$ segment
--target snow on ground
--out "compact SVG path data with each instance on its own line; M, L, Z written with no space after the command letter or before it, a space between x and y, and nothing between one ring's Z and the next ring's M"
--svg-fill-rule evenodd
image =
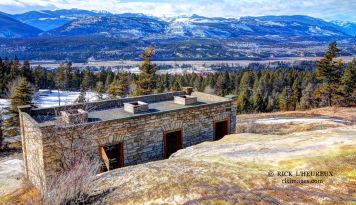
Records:
M59 91L59 96L58 94L58 90L39 90L35 95L33 101L34 105L38 106L39 107L48 107L59 106L59 98L60 100L60 105L69 105L75 103L75 102L78 97L80 93L81 92L65 91ZM95 101L99 100L96 93L94 92L86 92L86 100L89 101ZM8 99L0 99L0 110L2 110L10 105L10 100ZM104 94L103 98L107 98L109 96L105 95Z
M33 101L36 106L41 107L46 107L59 106L59 102L60 100L60 105L69 105L74 103L78 97L80 93L81 92L65 91L59 91L59 93L58 94L58 90L39 90L36 94ZM86 92L86 99L89 101L95 101L99 100L96 93L94 92ZM108 96L104 96L105 99Z
M253 121L254 123L265 124L273 124L292 123L297 124L308 123L314 123L327 122L331 122L339 124L343 124L348 122L347 121L329 118L264 118L262 119L258 119Z
M21 183L20 184L21 176L23 171L22 167L23 165L23 161L19 159L15 158L7 158L3 160L0 160L0 196L7 193L14 191L20 187Z
M2 110L10 105L10 103L9 99L0 99L0 108L1 112Z

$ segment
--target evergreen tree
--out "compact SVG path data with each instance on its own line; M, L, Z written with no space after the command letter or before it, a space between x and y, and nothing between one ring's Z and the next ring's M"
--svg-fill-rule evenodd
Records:
M34 79L32 73L31 67L29 61L25 60L22 65L20 69L20 75L25 78L30 82L28 83L34 83Z
M4 129L4 135L7 136L14 136L19 134L19 116L18 107L24 105L32 105L32 102L33 90L31 86L24 77L20 84L16 89L16 90L15 94L11 97L11 106L8 110L6 114L10 115L12 117L10 117L5 120Z
M266 105L261 93L258 90L257 93L254 94L253 103L254 108L256 112L264 112L266 108Z
M291 101L291 97L292 93L291 90L289 86L287 86L283 88L282 92L279 97L279 106L281 111L289 111L293 109L291 103L292 99Z
M347 105L355 105L356 103L356 59L354 58L352 62L347 66L341 80L342 84L341 91L343 93L344 97L344 103Z
M309 109L314 107L314 101L313 97L314 87L312 83L309 83L306 87L302 92L302 97L301 95L300 102L298 108L301 109Z
M205 88L205 86L203 81L204 81L203 77L200 76L196 78L195 77L194 86L199 92L203 92Z
M151 63L152 58L155 54L155 50L154 48L150 46L141 54L141 56L144 60L144 62L139 67L141 72L137 84L136 92L135 95L147 95L153 93L153 92L156 87L156 64Z
M296 110L297 106L299 103L300 99L302 95L301 85L301 81L300 78L296 78L294 82L293 83L292 88L291 105L292 110Z
M340 49L337 48L337 43L332 41L329 45L325 55L322 59L317 62L317 66L316 73L317 78L321 83L316 90L314 94L321 99L323 103L330 106L336 102L340 95L338 91L339 89L343 68L343 64L341 60L333 60L340 55Z
M175 80L172 86L172 91L180 91L181 90L181 86L178 80L179 79L175 79Z
M59 67L55 77L55 81L56 87L60 90L67 90L69 86L69 73L67 67L65 65L61 64L60 67Z
M157 93L163 93L165 90L165 85L163 81L162 76L157 82Z
M75 102L80 103L85 103L87 101L86 98L86 93L85 89L81 88L80 93L78 97L75 101Z
M127 74L122 74L117 78L119 79L115 79L110 85L108 90L108 94L112 97L114 98L120 96L120 97L124 97L128 94L129 90L129 85L128 78Z
M219 75L216 82L215 89L215 94L221 96L225 96L227 92L226 89L226 85L224 81L224 77L221 75Z
M13 60L10 64L10 68L9 79L12 80L21 75L20 69L19 68L20 64L18 60L16 55L15 55Z
M250 93L246 88L245 90L241 90L239 95L237 99L237 111L240 113L246 113L251 111L253 106L250 99L251 99Z
M105 82L105 88L106 90L109 89L110 84L113 82L114 78L114 74L110 69L107 74L107 76Z
M95 79L94 75L90 70L87 66L83 72L83 79L81 83L81 87L86 90L88 90L92 89L95 84L94 83Z
M101 100L103 99L103 94L105 93L105 89L104 85L102 81L100 81L96 83L96 90L95 88L97 95L98 99Z

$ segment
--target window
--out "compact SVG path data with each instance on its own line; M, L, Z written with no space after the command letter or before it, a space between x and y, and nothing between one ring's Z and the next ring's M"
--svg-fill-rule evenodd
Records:
M102 172L108 171L119 168L124 166L124 160L123 143L118 143L120 144L104 146L99 147L99 152L103 161Z
M223 138L224 136L229 134L228 127L229 127L228 124L228 120L223 120L225 121L219 121L214 123L214 140L219 140Z
M182 130L176 130L178 131L165 132L164 137L164 158L166 159L168 158L174 153L180 149L182 149Z

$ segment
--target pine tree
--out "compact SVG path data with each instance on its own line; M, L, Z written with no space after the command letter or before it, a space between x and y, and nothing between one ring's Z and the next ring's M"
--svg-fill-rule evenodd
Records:
M178 79L176 78L172 86L172 91L180 91L181 90L181 86Z
M110 69L107 74L107 76L105 82L105 88L106 90L109 89L110 84L113 82L114 78L114 74Z
M279 97L279 107L281 111L288 111L292 110L291 102L291 98L292 92L290 87L288 86L287 86L283 88L282 92Z
M251 99L250 93L246 88L245 90L241 90L239 95L237 99L237 111L240 113L247 113L251 111L253 106L250 99Z
M87 102L86 96L86 92L85 89L81 88L80 93L78 97L75 101L75 102L79 103L83 103Z
M344 103L347 105L355 105L356 103L356 59L354 58L352 62L347 66L341 80L342 84L341 91L343 93L344 99Z
M112 97L114 98L120 96L120 97L124 97L128 94L129 90L129 85L128 78L127 74L122 74L117 78L119 79L114 79L114 80L110 85L108 90L108 94Z
M299 103L300 99L302 95L301 86L301 82L300 78L296 78L294 82L293 83L292 88L291 105L292 110L296 110L297 106Z
M104 85L102 81L100 81L96 83L96 90L95 88L97 95L98 99L101 100L103 99L103 94L105 93L105 89Z
M223 78L225 78L221 75L219 75L216 82L215 87L215 94L219 96L225 96L226 94L226 88L225 83Z
M199 92L203 92L205 88L205 86L203 81L204 81L203 77L200 76L196 78L195 77L194 86Z
M340 55L340 49L337 48L337 43L332 41L329 45L325 55L322 59L317 62L317 66L316 73L317 79L321 82L320 86L316 90L314 94L318 97L326 104L330 106L336 102L340 95L338 91L340 85L340 81L343 69L343 64L341 60L337 61L333 59Z
M81 87L86 90L89 90L93 88L95 79L94 78L94 74L92 73L88 67L83 71L83 79L81 83Z
M300 102L298 108L299 109L309 109L314 107L314 104L315 102L313 98L314 87L312 83L309 83L306 87L302 92L302 97L300 98Z
M21 75L20 69L19 68L20 64L18 60L16 55L15 55L10 67L9 79L12 80Z
M253 103L254 108L256 112L264 112L266 108L266 104L263 98L261 93L258 90L257 93L254 94Z
M144 60L144 62L139 67L141 72L137 84L137 88L135 94L136 95L145 95L152 94L154 90L156 87L156 65L151 62L152 58L155 54L155 50L154 48L150 46L141 54L141 56Z
M67 90L69 86L69 73L67 67L65 65L61 64L60 67L59 67L55 77L55 81L56 87L60 90Z
M11 97L11 106L8 110L6 114L12 116L5 120L4 127L4 135L7 136L14 136L19 134L19 116L18 107L24 105L32 105L32 102L33 90L31 86L27 81L25 78L23 78L20 85L17 88L16 86L16 90L15 94Z
M165 90L165 85L163 81L162 76L157 82L157 93L163 93Z

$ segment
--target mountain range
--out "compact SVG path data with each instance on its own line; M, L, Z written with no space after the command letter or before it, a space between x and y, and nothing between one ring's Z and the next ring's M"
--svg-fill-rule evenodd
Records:
M320 56L328 43L332 41L337 41L341 47L344 55L356 55L356 22L327 21L309 16L296 15L290 16L269 16L230 18L216 17L212 18L197 15L169 17L160 18L136 13L113 14L105 11L91 11L75 9L49 11L51 10L32 11L21 14L14 14L0 13L0 56L16 55L21 58L42 60L44 59L86 61L90 59L110 60L117 59L137 59L141 50L151 44L159 50L157 58L163 60L177 60L260 59L279 57L289 57Z
M0 20L2 27L0 35L7 38L30 37L38 36L42 37L51 36L101 36L123 38L140 38L147 37L154 38L191 37L214 38L232 38L242 36L240 35L265 36L271 38L283 36L328 37L332 36L339 37L356 36L356 22L329 22L319 19L307 16L296 15L294 16L272 16L252 17L230 18L210 18L196 15L165 18L160 18L139 14L114 14L103 11L91 11L75 9L69 10L53 10L31 11L26 13L13 15L2 13Z

